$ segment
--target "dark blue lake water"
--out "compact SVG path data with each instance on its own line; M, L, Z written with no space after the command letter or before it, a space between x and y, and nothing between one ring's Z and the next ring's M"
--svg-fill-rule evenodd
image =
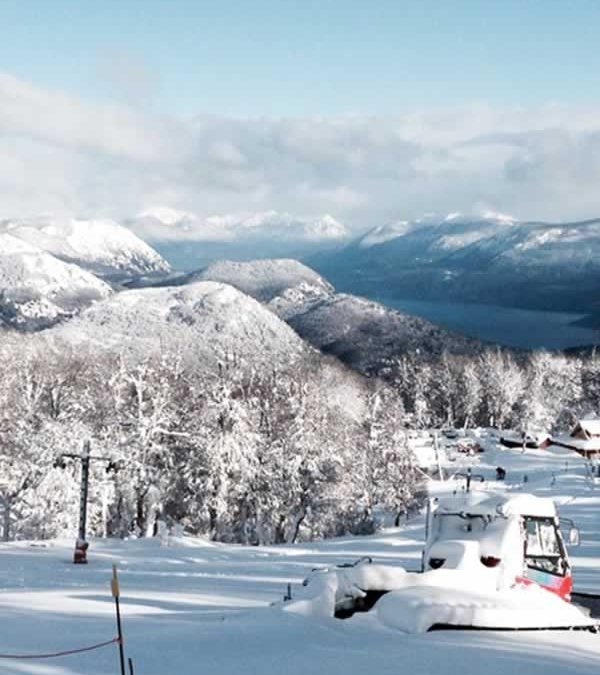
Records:
M419 316L444 327L479 339L513 347L530 348L561 349L578 346L600 344L600 331L575 326L571 324L581 318L581 314L539 311L469 303L425 301L384 298L375 299L388 306L403 312Z

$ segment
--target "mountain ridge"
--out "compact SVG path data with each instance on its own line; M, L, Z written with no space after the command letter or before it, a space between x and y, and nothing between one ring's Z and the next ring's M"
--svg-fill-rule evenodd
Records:
M390 226L389 236L382 241L382 227L374 228L338 251L318 254L306 260L344 292L382 296L382 289L391 297L408 299L475 302L533 309L588 312L594 310L596 301L594 297L600 284L600 219L595 218L566 223L524 222L506 217L460 216L452 213L452 217L429 218L425 221L402 221L399 227Z

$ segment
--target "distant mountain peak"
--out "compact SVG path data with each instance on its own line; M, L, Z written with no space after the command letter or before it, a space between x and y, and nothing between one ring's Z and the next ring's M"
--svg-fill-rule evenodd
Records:
M411 220L400 220L374 227L359 239L358 244L360 248L367 248L378 245L383 244L423 228L440 227L464 224L475 224L482 223L486 225L513 225L519 222L509 215L489 210L478 213L472 213L452 212L445 215L433 213L426 213L422 217Z
M219 242L258 240L276 237L289 241L302 243L333 242L349 239L351 234L347 227L329 213L314 217L307 217L271 210L238 214L233 213L212 215L204 218L191 212L167 207L158 206L144 210L130 222L132 227L142 235L154 240L174 240Z
M502 223L511 224L517 223L518 219L508 214L503 213L490 210L486 210L481 214L484 219L489 220L495 220Z
M186 211L165 206L153 206L143 210L137 214L136 218L143 219L152 218L168 226L175 226L183 221L196 219L193 213Z

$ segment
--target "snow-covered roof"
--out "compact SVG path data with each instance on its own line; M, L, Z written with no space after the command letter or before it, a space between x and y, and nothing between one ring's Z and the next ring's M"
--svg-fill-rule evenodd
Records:
M575 431L579 428L583 429L587 433L591 436L600 436L600 419L596 418L589 418L585 419L580 419L574 431Z
M551 439L552 443L575 450L585 452L600 452L600 438L596 437L589 439L574 438L571 436L558 436Z

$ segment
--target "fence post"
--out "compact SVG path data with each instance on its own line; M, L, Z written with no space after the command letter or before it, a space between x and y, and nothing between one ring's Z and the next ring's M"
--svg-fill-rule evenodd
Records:
M116 565L113 565L113 574L111 584L111 589L113 597L115 601L116 617L117 627L119 642L119 651L121 675L126 675L125 668L124 645L120 611L120 592Z

